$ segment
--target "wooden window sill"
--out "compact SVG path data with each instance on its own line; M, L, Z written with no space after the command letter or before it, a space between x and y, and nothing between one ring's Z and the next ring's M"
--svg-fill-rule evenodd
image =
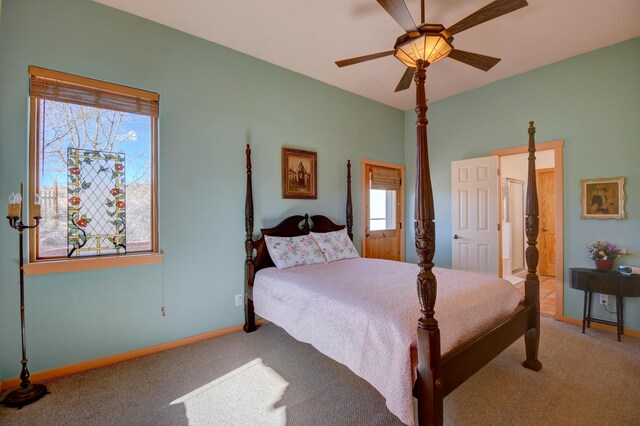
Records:
M164 253L143 253L139 254L132 254L117 256L110 256L73 259L64 259L32 262L24 265L23 269L26 275L37 275L92 270L121 267L153 264L157 264L162 262L164 258Z

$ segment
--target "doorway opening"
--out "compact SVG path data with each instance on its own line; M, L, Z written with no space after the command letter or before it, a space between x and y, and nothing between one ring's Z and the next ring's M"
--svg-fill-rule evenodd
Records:
M404 261L404 232L403 228L404 214L404 166L396 164L366 159L361 159L362 177L362 224L363 228L362 237L362 256L369 258L378 258L391 260Z
M538 242L539 258L537 274L540 278L540 311L542 315L563 319L563 195L562 152L563 140L537 144L536 159L536 182L538 194L539 216L539 227ZM500 255L500 270L501 276L511 282L524 294L524 282L527 274L525 258L526 241L525 226L525 197L528 185L527 166L527 147L523 146L492 152L500 157L500 195L501 205L500 214L501 218Z

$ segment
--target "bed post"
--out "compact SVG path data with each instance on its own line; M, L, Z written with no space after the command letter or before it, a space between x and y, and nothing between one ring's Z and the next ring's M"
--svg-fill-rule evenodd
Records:
M246 191L245 214L245 230L246 234L245 245L246 256L245 265L245 283L244 287L245 295L245 323L243 327L245 332L251 332L256 330L254 307L252 297L253 282L254 278L253 243L253 232L254 220L252 190L252 178L251 149L249 143L246 146Z
M426 117L427 107L425 89L426 71L424 61L418 60L414 79L417 90L416 100L417 126L417 165L415 195L415 243L420 271L417 277L417 286L422 315L418 322L417 336L418 374L416 385L418 400L418 416L420 426L441 425L443 421L443 387L441 374L440 331L434 315L437 287L436 278L432 271L435 248L435 240L434 205L428 158L427 129L428 121Z
M539 279L537 272L539 253L536 246L539 229L539 213L535 166L535 131L534 122L530 121L528 131L529 136L528 177L528 182L526 200L526 218L525 223L527 243L526 257L528 272L525 282L525 306L532 306L529 328L525 334L526 358L522 365L537 372L543 367L538 358L538 353L540 333L540 300Z
M346 222L347 232L349 237L353 242L353 234L352 230L353 226L353 212L352 205L351 182L351 163L348 159L347 166L347 192L346 215Z

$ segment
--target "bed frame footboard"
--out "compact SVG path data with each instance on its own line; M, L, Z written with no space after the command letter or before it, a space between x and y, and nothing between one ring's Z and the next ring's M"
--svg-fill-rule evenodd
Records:
M433 200L428 160L426 126L426 102L424 96L424 70L418 67L415 77L417 88L417 161L415 215L415 242L420 270L417 279L418 294L422 315L418 322L417 337L418 375L414 390L418 400L418 425L443 425L443 398L474 374L522 336L525 336L526 358L522 366L537 371L543 367L538 358L540 331L539 300L539 279L536 273L539 255L537 245L539 219L537 190L535 176L535 124L530 121L528 130L529 141L528 176L529 181L526 200L526 226L527 244L526 257L528 272L525 283L525 305L504 321L481 335L441 357L440 334L434 311L437 288L437 281L432 271L435 246L435 234Z

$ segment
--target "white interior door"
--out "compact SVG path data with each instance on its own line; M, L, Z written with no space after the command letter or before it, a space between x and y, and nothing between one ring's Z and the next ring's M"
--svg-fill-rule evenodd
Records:
M452 263L453 269L498 276L498 249L498 225L499 221L498 212L498 156L493 156L452 162Z

